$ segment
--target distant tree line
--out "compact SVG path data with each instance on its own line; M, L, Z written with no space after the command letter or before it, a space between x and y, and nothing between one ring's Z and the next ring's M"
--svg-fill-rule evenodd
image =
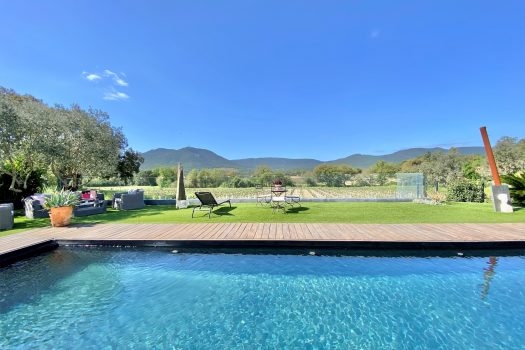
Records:
M414 171L423 172L426 176L428 182L441 184L443 185L460 180L483 181L492 181L491 175L486 157L483 155L461 155L453 148L447 153L440 152L434 153L428 153L422 156L401 163L400 168L400 172L410 172ZM503 175L514 174L525 170L525 140L508 137L503 137L496 144L493 149L500 174Z
M278 179L285 185L289 186L293 186L294 184L291 178L287 173L273 170L269 167L265 166L259 166L250 175L242 174L237 169L223 168L217 168L191 169L185 176L185 182L186 186L195 188L218 187L243 188L252 187L259 185L264 186L268 186L274 181ZM177 178L176 167L160 167L154 169L141 171L134 176L134 183L138 186L147 186L176 187Z
M298 169L283 171L278 171L266 166L259 166L253 171L249 173L242 173L237 169L214 168L206 169L191 169L185 176L186 185L190 187L225 187L240 188L258 186L270 186L274 180L279 180L287 186L297 185L341 187L346 186L369 186L394 184L396 180L396 173L402 172L406 173L417 172L424 173L429 185L446 185L460 181L482 182L491 180L486 157L481 155L461 155L453 148L448 152L427 153L421 156L398 163L393 163L381 161L366 169L355 168L345 164L324 163L311 170ZM515 138L504 137L495 144L494 152L501 174L512 174L525 169L525 140L519 140ZM141 171L133 177L134 184L138 186L149 186L176 187L176 167L161 167L154 169Z

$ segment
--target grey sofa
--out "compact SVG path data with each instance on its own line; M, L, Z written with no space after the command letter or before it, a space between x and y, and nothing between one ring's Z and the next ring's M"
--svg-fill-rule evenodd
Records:
M47 210L45 210L43 206L46 195L42 194L36 194L31 196L27 197L23 200L24 204L25 214L26 218L32 219L39 218L48 218L49 214Z
M25 216L30 219L41 218L49 218L49 212L43 208L43 203L45 199L46 195L38 194L33 195L24 199ZM107 212L107 207L105 199L103 193L98 193L96 201L91 201L82 203L76 206L73 211L74 217L93 215Z
M0 204L0 230L4 230L13 228L14 222L14 208L12 203L8 203L4 204Z
M73 211L74 216L77 217L92 215L104 213L107 211L107 205L103 193L98 193L96 201L90 201L86 203L82 203L76 206Z
M144 198L144 190L131 190L127 192L115 193L112 204L113 208L121 210L141 209L145 207Z

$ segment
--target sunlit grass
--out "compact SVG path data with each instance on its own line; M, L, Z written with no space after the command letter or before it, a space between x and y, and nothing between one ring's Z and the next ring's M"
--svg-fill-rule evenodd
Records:
M76 218L72 218L72 223L204 223L217 222L228 223L257 222L268 223L272 222L279 223L379 223L387 224L402 223L490 223L525 222L525 210L518 210L511 214L495 213L491 204L467 203L455 203L436 206L411 203L395 203L381 202L377 203L349 202L324 203L320 202L305 202L301 207L289 208L285 214L281 212L272 212L271 208L258 206L253 203L233 204L231 209L227 205L215 209L210 220L205 212L196 212L196 217L192 219L191 215L192 209L177 209L173 206L148 206L144 209L127 211L117 211L110 209L104 214ZM15 220L14 229L0 232L0 236L19 232L41 227L48 227L50 223L49 219L41 219L29 220L19 215Z

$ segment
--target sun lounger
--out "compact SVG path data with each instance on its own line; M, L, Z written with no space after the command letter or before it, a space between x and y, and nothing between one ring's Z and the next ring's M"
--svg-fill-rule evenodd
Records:
M211 192L195 192L196 197L198 198L201 203L198 207L194 207L192 213L192 217L193 219L195 210L207 210L209 218L211 218L211 213L214 207L220 206L221 205L225 203L228 203L231 208L231 204L230 200L226 200L221 202L217 202L215 198L212 194Z

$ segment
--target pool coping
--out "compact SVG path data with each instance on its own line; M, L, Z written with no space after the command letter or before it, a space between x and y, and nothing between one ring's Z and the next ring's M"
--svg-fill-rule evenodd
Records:
M14 263L18 261L26 259L40 254L49 251L53 250L59 247L59 243L53 239L48 240L44 241L33 244L31 244L0 254L0 268Z
M173 248L205 251L209 249L208 253L222 253L226 252L239 254L252 252L254 250L266 251L270 253L279 254L283 252L287 254L299 254L312 253L318 255L330 255L334 252L354 252L358 255L373 251L391 251L395 257L399 251L408 251L425 256L425 252L435 252L446 255L455 255L459 252L477 251L480 255L490 256L489 252L496 250L514 250L525 249L525 241L468 241L458 242L442 241L426 242L404 241L349 241L327 240L182 240L84 240L50 239L46 241L28 245L5 253L0 254L0 267L4 267L19 261L30 258L61 247L138 247L161 248ZM392 256L388 254L384 256Z
M350 253L381 251L385 252L416 251L424 252L437 251L443 252L480 251L490 253L497 250L525 250L525 223L511 224L314 224L292 223L209 223L188 224L167 223L163 224L129 223L73 225L65 228L42 228L0 238L0 266L61 246L75 247L90 246L171 248L174 250L187 251L199 249L213 251L228 250L232 252L242 253L251 250L264 250L280 254L288 249L300 251L299 255L313 251L344 251Z
M236 248L240 249L247 248L276 248L280 249L299 248L335 249L352 250L424 250L428 249L437 250L478 250L501 249L525 249L525 241L518 240L500 241L429 241L425 242L419 241L360 241L338 240L257 240L199 240L195 239L191 240L184 239L178 240L174 239L166 240L135 240L131 239L127 240L120 239L116 240L104 240L82 239L69 240L67 239L56 239L57 245L74 246L118 246L151 247L192 248Z

